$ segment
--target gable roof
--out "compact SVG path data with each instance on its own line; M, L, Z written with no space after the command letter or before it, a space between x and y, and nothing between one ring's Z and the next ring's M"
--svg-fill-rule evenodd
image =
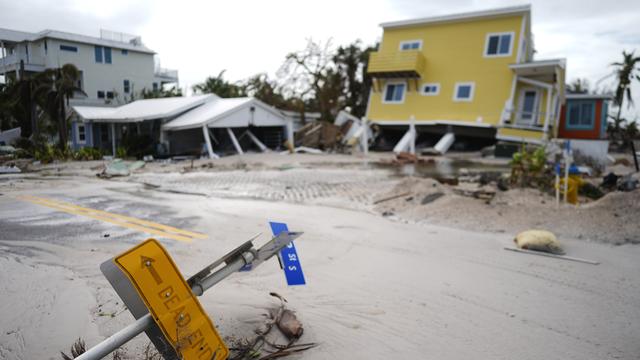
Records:
M137 100L122 106L110 108L91 106L72 106L73 109L84 121L125 123L130 122L138 122L148 120L170 118L218 98L217 95L210 94L185 97L177 97Z
M459 22L469 20L485 19L518 15L530 14L531 7L529 4L520 6L498 8L486 10L454 14L421 18L396 21L381 23L380 26L386 29L407 27L421 25L451 22Z
M224 118L229 115L251 106L258 107L268 112L277 117L281 117L283 122L286 122L284 114L275 108L260 101L254 98L246 97L241 98L218 98L186 113L167 123L162 126L163 130L183 130L197 128L214 123Z

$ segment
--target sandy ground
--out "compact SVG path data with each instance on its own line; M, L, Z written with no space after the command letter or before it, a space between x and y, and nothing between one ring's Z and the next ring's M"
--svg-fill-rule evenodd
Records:
M569 255L602 262L597 266L504 251L503 247L512 245L513 231L530 223L510 224L514 207L499 203L523 199L541 205L540 215L549 211L553 216L534 220L546 225L556 216L558 224L572 224L561 216L585 218L595 203L577 209L549 207L534 196L510 191L496 197L493 207L480 200L450 194L451 189L427 179L390 178L386 170L353 168L358 164L321 165L311 170L305 160L283 161L278 169L227 168L203 173L165 173L152 168L131 178L109 181L95 179L84 163L77 167L90 177L67 177L76 170L54 170L58 177L36 175L4 177L0 191L0 359L59 359L58 351L65 350L79 335L92 345L133 321L100 272L98 264L147 238L145 234L18 200L20 194L37 195L141 218L208 234L209 239L186 243L160 238L186 277L260 231L260 242L268 240L267 220L287 221L292 229L306 232L296 244L308 283L305 287L287 287L277 262L266 263L251 273L235 274L199 299L227 341L250 336L266 309L277 304L268 294L272 290L284 295L305 325L304 342L319 342L320 346L293 358L316 359L341 358L536 359L637 359L640 354L640 277L640 247L624 240L614 247L610 238L591 238L584 223L555 227ZM619 211L625 220L638 218L637 192L600 201L627 202ZM125 347L129 357L136 359L148 342L142 335ZM414 194L375 206L371 203L403 188ZM419 202L434 189L448 194L424 206ZM632 228L623 231L608 228L619 239L640 234ZM485 224L496 211L503 211L506 221L495 221L500 226ZM467 210L462 217L449 202ZM475 222L486 225L479 230L469 225ZM226 160L229 167L237 167L237 160ZM457 224L452 217L470 218ZM380 214L393 208L393 216ZM193 192L197 196L168 191ZM532 215L524 210L518 216Z

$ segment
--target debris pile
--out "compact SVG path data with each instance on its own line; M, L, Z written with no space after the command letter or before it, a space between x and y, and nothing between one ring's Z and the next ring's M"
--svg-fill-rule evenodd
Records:
M333 124L323 121L315 121L308 123L296 131L294 136L295 140L295 146L309 148L325 150L335 150L342 137L339 127Z
M119 176L129 176L133 172L145 166L145 161L140 161L130 162L128 163L120 159L116 159L111 162L102 166L102 170L95 175L101 178L106 178L106 179Z
M235 341L231 344L230 349L232 352L228 359L235 360L256 359L263 360L279 358L310 349L318 345L315 343L308 343L296 344L303 334L303 325L297 318L294 312L286 308L286 304L287 300L277 293L271 292L270 295L280 300L280 305L276 308L270 309L268 314L265 314L266 322L255 330L256 336L252 339L243 339ZM280 336L271 332L275 326L280 332ZM286 343L282 344L277 343L278 339L284 337Z

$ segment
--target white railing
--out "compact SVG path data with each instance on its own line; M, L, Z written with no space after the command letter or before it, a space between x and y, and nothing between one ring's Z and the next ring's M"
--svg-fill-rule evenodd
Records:
M543 129L547 113L538 111L536 112L530 112L519 110L505 110L507 115L503 125L507 127L521 128L530 129ZM553 114L551 114L550 123L551 123L553 118Z
M119 32L102 29L100 31L100 38L106 40L127 43L135 45L141 45L142 43L140 36Z
M0 58L0 67L4 68L5 66L19 65L20 61L24 61L25 66L31 65L40 66L45 66L45 58L40 56L28 56L25 54L19 54L15 53L5 56L4 58Z
M160 77L165 78L178 80L178 70L169 69L163 68L156 68L154 72L155 77Z

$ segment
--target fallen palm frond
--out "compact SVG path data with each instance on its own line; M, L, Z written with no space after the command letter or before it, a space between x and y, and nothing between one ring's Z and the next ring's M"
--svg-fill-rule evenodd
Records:
M80 338L79 337L70 348L71 357L67 355L63 352L61 350L61 353L63 360L72 360L77 357L86 352L86 345L84 341Z
M294 312L285 308L286 299L273 291L270 295L280 299L280 305L277 309L272 309L266 315L267 321L254 331L258 335L251 341L244 339L239 341L230 348L230 350L237 352L228 358L232 360L239 360L254 359L265 360L279 358L310 349L318 345L315 343L295 344L303 334L303 327L301 322L297 318ZM274 341L266 339L275 325L288 340L287 344L279 344ZM267 354L262 356L262 352Z

